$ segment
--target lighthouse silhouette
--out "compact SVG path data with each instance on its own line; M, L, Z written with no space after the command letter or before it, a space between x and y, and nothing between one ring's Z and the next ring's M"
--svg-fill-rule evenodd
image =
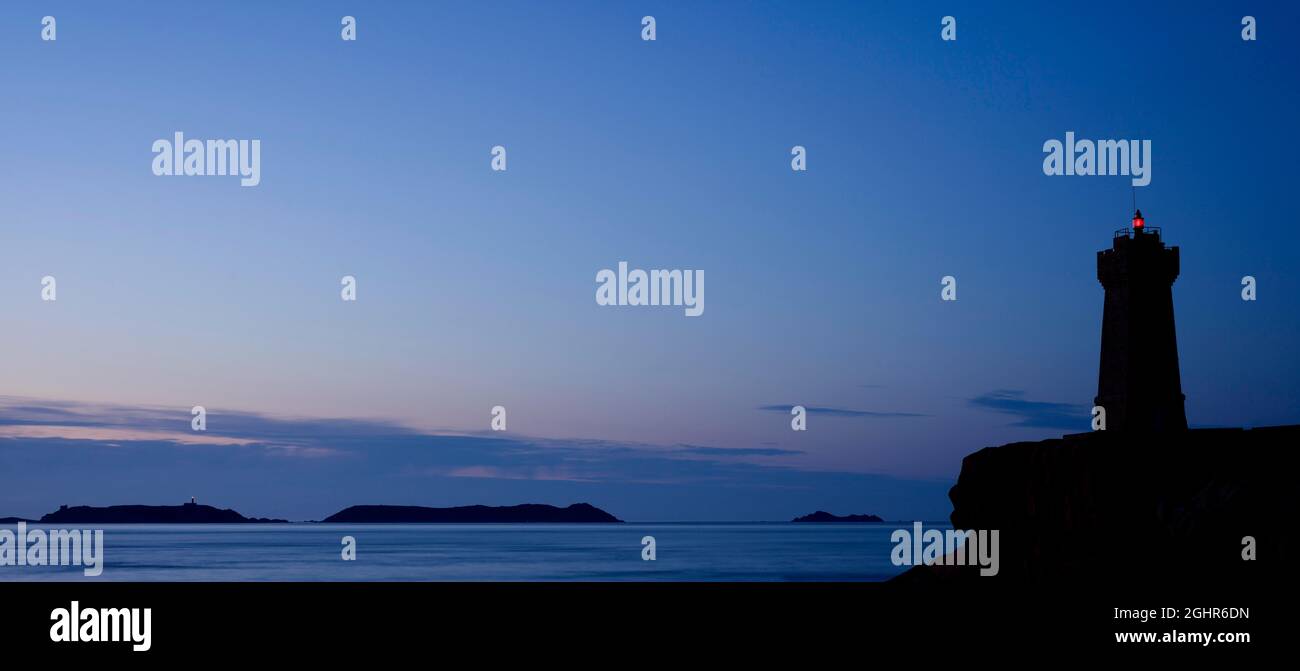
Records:
M1112 248L1097 252L1097 275L1105 291L1098 389L1094 404L1105 409L1105 430L1135 433L1159 433L1187 430L1187 423L1180 379L1171 286L1179 274L1179 247L1165 247L1160 229L1146 226L1141 211L1136 210L1131 227L1114 232Z

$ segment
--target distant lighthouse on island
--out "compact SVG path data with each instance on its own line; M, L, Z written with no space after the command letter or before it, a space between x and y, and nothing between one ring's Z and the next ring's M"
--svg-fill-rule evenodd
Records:
M1141 211L1136 210L1130 228L1115 231L1111 249L1097 252L1097 275L1105 291L1098 389L1094 404L1105 409L1106 430L1142 433L1154 433L1187 430L1187 423L1180 377L1171 286L1179 274L1179 247L1165 247L1160 229L1146 226Z

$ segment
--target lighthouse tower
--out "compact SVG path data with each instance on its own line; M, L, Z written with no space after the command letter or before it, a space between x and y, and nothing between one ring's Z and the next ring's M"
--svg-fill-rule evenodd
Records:
M1139 209L1133 217L1132 227L1115 231L1112 248L1097 253L1098 278L1105 291L1098 389L1094 404L1105 409L1106 429L1138 433L1152 433L1185 430L1187 425L1180 379L1171 286L1179 273L1179 247L1165 247L1159 228L1147 227Z

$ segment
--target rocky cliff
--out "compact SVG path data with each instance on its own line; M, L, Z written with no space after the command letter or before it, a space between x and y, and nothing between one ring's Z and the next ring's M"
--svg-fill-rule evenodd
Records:
M1148 435L1100 432L986 448L965 457L957 483L950 491L955 529L999 529L1001 570L996 580L1095 582L1106 581L1252 580L1284 569L1297 559L1296 534L1286 526L1296 517L1297 452L1300 448L1300 425L1251 429L1207 429ZM968 568L922 567L906 573L901 580L965 577L974 573ZM1254 539L1255 560L1242 559L1248 536Z

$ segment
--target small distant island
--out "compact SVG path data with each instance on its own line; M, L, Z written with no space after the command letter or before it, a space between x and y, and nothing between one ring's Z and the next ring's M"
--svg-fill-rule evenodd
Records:
M878 523L885 521L878 516L869 514L853 514L845 516L839 516L820 510L811 514L795 518L791 522L800 523Z
M27 523L34 522L34 520L29 520L24 518L14 517L0 517L0 524L15 524L21 522Z
M496 507L479 505L443 508L415 506L372 505L351 506L323 520L322 523L621 523L622 521L606 512L587 503L577 503L564 508L541 504L528 504Z
M285 523L286 519L248 518L231 509L219 509L211 506L198 504L193 501L175 506L121 505L102 507L61 505L58 511L44 515L39 521L46 524L170 524L221 523Z

